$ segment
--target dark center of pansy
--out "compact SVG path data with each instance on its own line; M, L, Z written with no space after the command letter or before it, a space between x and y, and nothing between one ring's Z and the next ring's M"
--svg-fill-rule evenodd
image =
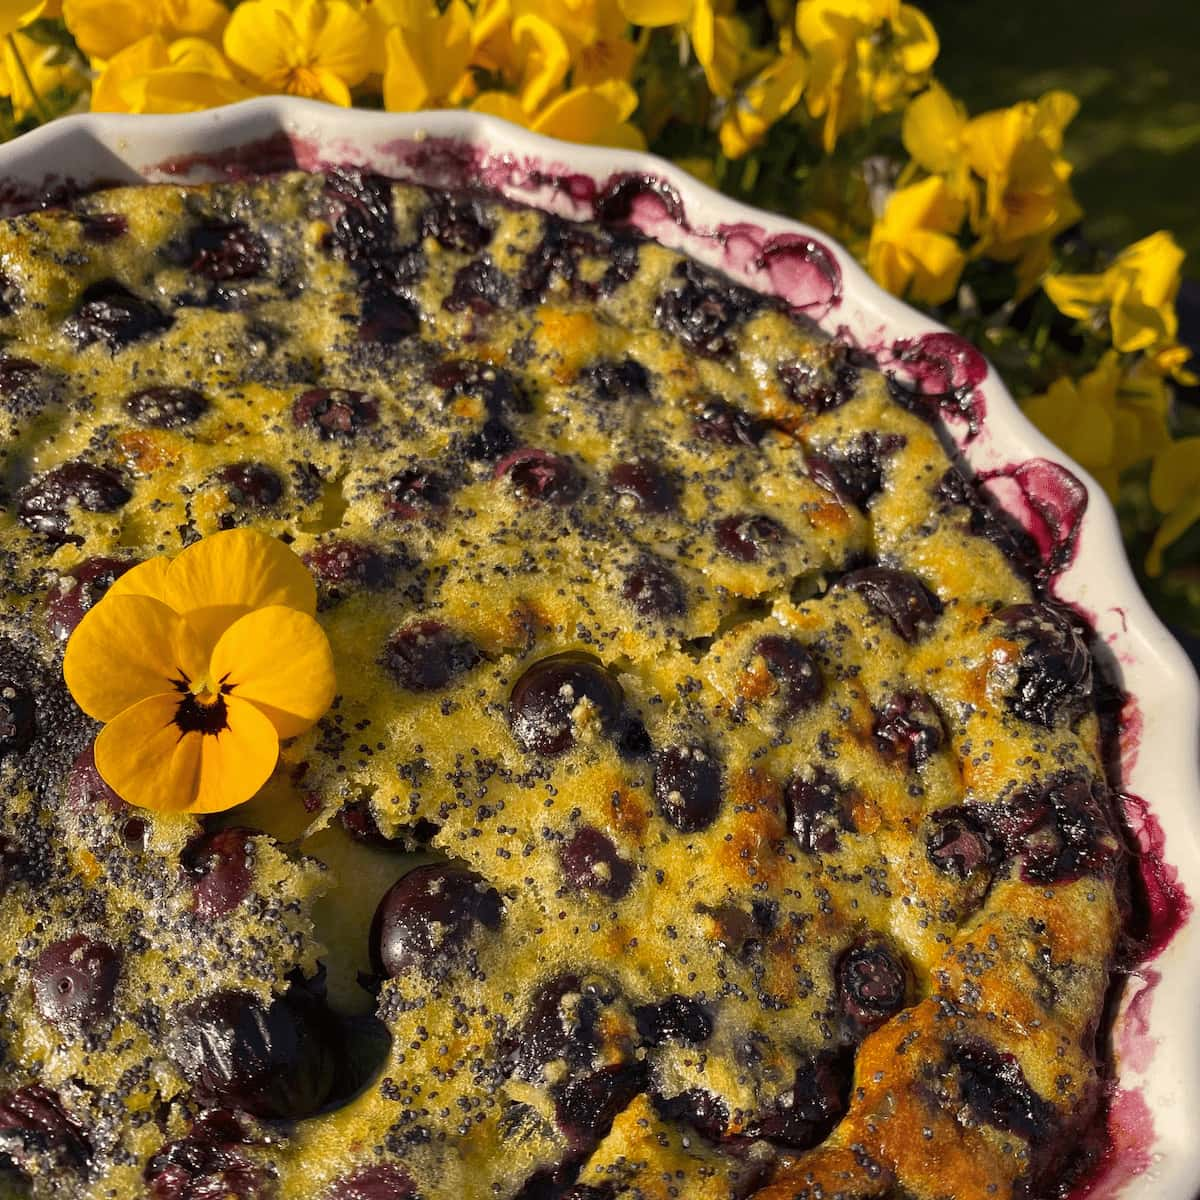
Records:
M172 721L180 731L181 736L190 733L215 736L229 729L227 705L224 697L233 689L223 678L216 691L196 693L190 690L192 684L181 670L179 678L172 681L172 686L181 694Z

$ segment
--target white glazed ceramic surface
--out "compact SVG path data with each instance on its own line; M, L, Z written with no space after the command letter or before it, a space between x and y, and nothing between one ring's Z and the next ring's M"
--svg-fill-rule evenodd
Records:
M424 183L483 182L518 200L575 217L591 217L594 192L624 173L664 181L679 198L686 221L672 220L659 202L645 195L633 204L632 223L763 291L776 291L800 305L829 331L843 333L887 359L894 344L940 331L928 318L880 290L844 250L813 229L731 202L664 161L645 154L569 145L527 133L502 121L469 113L393 114L346 110L284 98L270 98L194 115L153 117L91 116L66 118L0 148L0 206L12 207L54 185L162 181L194 182L223 177L289 150L301 168L347 162ZM1101 488L1025 421L997 375L990 369L977 391L985 416L979 437L968 438L965 422L949 425L967 460L982 475L1038 459L1065 465L1089 492L1072 562L1054 578L1053 592L1088 615L1118 664L1129 696L1122 737L1123 789L1148 805L1149 819L1137 804L1128 806L1131 827L1150 855L1159 886L1200 896L1200 689L1189 662L1147 605L1126 562L1114 514ZM1111 1160L1086 1194L1128 1200L1194 1200L1200 1193L1200 917L1189 915L1163 950L1128 979L1114 1027L1117 1069L1110 1125L1113 1136ZM811 238L826 250L841 274L840 299L832 303L825 275L772 267L769 248L802 244ZM1006 506L1019 496L997 485L996 495Z

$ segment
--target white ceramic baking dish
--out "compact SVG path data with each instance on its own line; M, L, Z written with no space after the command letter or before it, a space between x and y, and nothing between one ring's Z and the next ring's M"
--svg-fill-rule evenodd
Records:
M1051 589L1089 617L1116 664L1130 698L1122 715L1121 758L1130 827L1144 853L1139 866L1158 911L1155 954L1130 974L1113 1025L1116 1068L1109 1114L1111 1146L1106 1162L1078 1194L1134 1200L1194 1200L1200 1193L1200 922L1186 897L1200 892L1200 689L1191 665L1143 599L1126 560L1113 511L1100 487L1024 419L997 375L975 351L875 285L844 249L810 228L729 201L663 160L644 154L571 145L542 138L495 119L462 112L401 115L345 110L276 96L190 116L85 116L65 118L0 148L0 209L15 210L61 188L167 180L194 182L292 165L308 168L350 162L402 178L437 184L485 183L515 199L579 218L592 216L598 207L758 288L784 296L830 331L853 339L928 393L953 391L978 420L951 419L947 426L972 468L987 478L1000 501L1060 560Z

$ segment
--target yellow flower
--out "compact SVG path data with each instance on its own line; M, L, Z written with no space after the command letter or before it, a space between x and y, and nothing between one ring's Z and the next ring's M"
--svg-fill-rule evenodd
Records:
M483 0L477 11L472 37L475 45L472 63L497 76L506 87L516 93L519 106L526 115L521 124L561 89L570 67L570 56L565 40L550 22L532 11L514 17L510 0Z
M200 37L212 41L218 41L230 15L229 10L218 0L63 0L62 11L68 27L82 51L94 60L105 61L123 49L151 34L159 34L168 41L183 37Z
M810 76L805 96L810 116L822 122L822 143L827 154L833 151L840 134L870 119L873 114L893 111L911 94L923 86L940 49L935 29L919 9L895 0L800 0L795 13L795 33L811 58Z
M389 29L386 36L386 63L384 75L384 104L391 111L415 111L420 109L459 104L471 81L467 71L473 49L471 12L462 0L454 0L440 13L431 0L409 5L400 22Z
M224 34L224 51L234 65L244 71L261 90L321 99L345 107L351 104L350 90L370 73L372 62L371 28L365 18L345 0L249 0L235 9Z
M3 43L3 56L0 60L0 95L10 96L15 117L19 120L37 109L37 98L43 98L58 90L70 93L79 93L86 87L88 80L78 57L66 52L60 47L45 45L19 32ZM32 81L36 94L31 93L25 81L22 65Z
M935 81L929 88L911 101L905 108L902 123L902 136L905 147L913 161L928 172L943 175L960 194L967 196L969 170L964 151L962 136L968 122L966 109Z
M93 85L91 104L92 111L175 113L190 112L246 99L255 94L234 77L231 67L217 47L200 38L183 38L169 44L160 34L152 34L113 55Z
M873 225L867 256L867 267L872 276L889 291L902 297L909 290L913 299L930 304L939 304L951 299L967 259L955 237L962 225L967 206L940 176L931 176L923 181L897 190L889 198L882 217Z
M1115 500L1121 472L1152 457L1170 443L1167 420L1171 398L1162 382L1134 373L1123 375L1118 354L1110 350L1095 369L1077 381L1065 378L1057 380L1046 393L1029 398L1024 405L1025 414L1045 434L1095 477Z
M645 142L641 132L628 121L637 105L637 93L623 81L610 81L606 83L574 88L556 97L534 114L527 112L516 98L504 92L484 92L471 106L473 110L492 114L525 126L535 132L570 141L635 149L645 149Z
M244 802L256 793L275 769L280 740L307 730L329 706L336 690L332 656L325 634L315 620L315 585L298 557L281 543L252 530L233 530L196 542L174 559L154 558L129 571L84 618L68 641L63 668L67 686L83 711L105 724L95 742L95 763L104 780L128 803L160 811L217 812Z
M1078 110L1078 101L1069 92L1049 92L1036 102L1022 102L1010 108L985 113L969 121L960 133L966 161L984 184L984 201L972 218L981 239L976 251L1002 261L1014 261L1032 253L1044 257L1051 238L1077 221L1082 213L1070 190L1071 165L1061 155L1063 131Z
M697 60L703 69L710 88L716 96L726 97L732 94L742 57L748 42L745 26L731 14L732 6L720 0L657 0L620 0L621 11L634 24L647 27L679 26L685 29Z
M1180 284L1184 253L1168 232L1160 231L1125 248L1103 273L1049 276L1044 282L1044 289L1056 307L1066 315L1086 322L1107 319L1114 348L1127 353L1142 351L1161 355L1168 371L1182 366L1189 356L1176 345L1178 326L1175 303Z
M1164 516L1147 555L1146 568L1149 575L1156 577L1163 572L1163 552L1200 520L1200 437L1190 437L1179 440L1164 448L1156 457L1151 470L1149 489L1151 501Z
M808 62L804 56L793 50L780 55L754 77L730 106L720 126L719 134L723 153L730 158L738 158L760 143L770 127L793 109L800 99L808 76Z
M535 12L546 20L563 36L571 61L571 80L574 85L598 84L610 79L629 80L638 49L628 35L630 25L617 0L513 0L513 11L517 16Z

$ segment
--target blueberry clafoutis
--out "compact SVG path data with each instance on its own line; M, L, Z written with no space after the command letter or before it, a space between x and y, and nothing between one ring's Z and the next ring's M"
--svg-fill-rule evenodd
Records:
M573 223L485 195L433 191L348 169L206 185L114 189L0 223L0 582L0 1194L76 1200L638 1200L819 1197L989 1200L1057 1194L1102 1100L1105 1051L1097 1042L1125 912L1121 837L1105 775L1087 636L991 529L926 413L914 412L869 362L773 301L628 230ZM285 542L316 582L315 617L332 646L337 696L313 728L283 740L275 771L249 803L212 815L127 804L96 767L97 728L63 685L63 646L136 564L245 528Z

